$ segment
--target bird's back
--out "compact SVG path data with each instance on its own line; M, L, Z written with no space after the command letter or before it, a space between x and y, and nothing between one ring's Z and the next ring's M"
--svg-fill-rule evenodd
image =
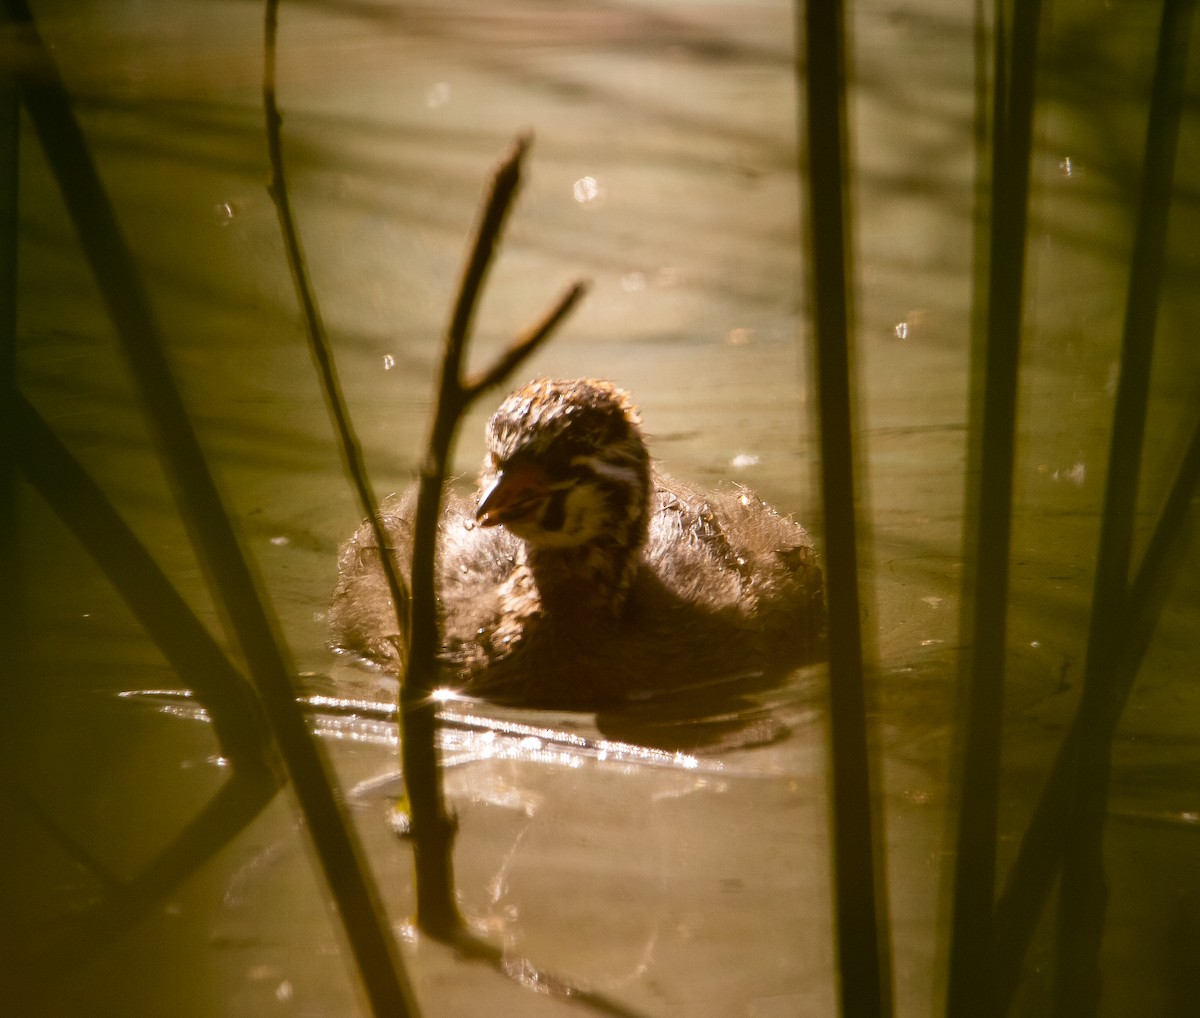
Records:
M780 515L744 488L704 493L666 477L658 477L654 491L647 542L629 596L617 616L597 612L582 590L577 600L559 598L549 612L522 568L521 543L504 529L477 526L471 504L449 494L439 534L439 595L448 683L474 695L537 706L592 707L726 678L784 672L822 655L824 635L824 607L821 577L809 535L795 522ZM365 523L342 548L339 580L329 615L339 646L399 668L398 629L370 528ZM411 556L411 516L414 500L411 494L385 503L382 514L402 577L407 575Z

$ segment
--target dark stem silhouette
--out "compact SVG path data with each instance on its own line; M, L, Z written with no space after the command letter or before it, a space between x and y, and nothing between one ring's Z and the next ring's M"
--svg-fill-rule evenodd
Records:
M436 750L437 732L436 702L432 695L438 684L440 636L435 593L436 534L446 473L459 422L481 393L500 383L542 344L582 298L587 284L576 282L490 366L476 376L464 378L462 362L480 292L520 183L522 163L530 143L529 135L521 135L494 171L443 343L439 384L430 441L421 463L410 584L403 584L390 553L380 558L397 616L398 628L407 644L399 707L402 765L409 804L416 873L418 925L439 939L459 940L464 927L455 902L452 859L454 825L446 810ZM281 138L282 119L275 97L275 46L278 0L267 0L264 93L270 172L268 189L274 201L314 363L317 368L346 469L379 548L389 547L358 442L349 418L322 317L308 273L286 183Z
M408 644L400 700L402 766L409 800L417 873L418 921L421 928L436 936L453 939L463 926L454 899L451 850L455 828L446 811L439 780L427 781L422 775L439 773L436 752L436 702L432 695L440 680L439 648L441 643L435 596L436 535L443 490L455 434L463 416L482 393L497 384L537 349L583 296L587 285L578 281L568 288L554 306L519 338L486 371L470 379L464 379L462 361L478 299L508 213L520 184L522 163L530 143L528 134L519 137L493 174L443 345L437 400L428 448L421 466L414 529L408 628Z

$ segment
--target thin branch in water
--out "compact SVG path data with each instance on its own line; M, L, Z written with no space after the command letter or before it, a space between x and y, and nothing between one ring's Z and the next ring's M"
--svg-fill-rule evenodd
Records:
M440 674L438 659L440 636L436 610L435 571L437 522L453 439L463 415L483 392L498 384L541 346L584 296L588 284L577 281L487 369L465 382L461 363L480 295L508 214L520 186L522 164L532 142L529 134L520 135L492 175L488 194L459 286L443 347L440 382L428 450L422 465L414 525L412 568L408 597L399 579L342 394L321 315L308 274L286 184L275 82L278 0L267 0L264 99L271 173L268 188L276 206L293 280L304 316L306 331L346 466L372 530L407 647L400 702L402 768L408 793L416 870L418 923L425 932L458 946L465 953L497 960L496 950L469 937L456 907L451 854L455 829L445 807L436 748L436 702L431 695ZM566 995L612 1014L628 1013L598 995L582 994L573 986Z
M532 142L532 134L524 133L516 138L509 151L494 170L483 216L477 229L475 242L460 283L448 332L443 366L453 368L451 373L456 380L459 376L459 365L479 296L508 212L520 187L522 164Z
M466 384L469 398L473 400L489 389L501 383L508 376L547 339L586 294L590 284L584 281L575 281L564 293L556 304L549 309L545 315L507 348L486 372L469 380Z
M295 290L302 308L311 352L340 443L345 466L352 479L363 510L370 522L381 552L383 567L403 630L407 606L391 555L386 553L387 544L363 463L360 447L351 426L313 288L310 283L286 185L281 138L282 117L276 101L276 62L279 0L266 0L264 22L264 70L263 99L270 171L268 188L277 210ZM327 857L322 859L373 1010L378 1015L418 1016L417 1002L387 924L387 918L372 877L360 855L350 852L341 860L359 871L355 873L330 873ZM329 822L341 825L345 838L351 837L344 815L333 813ZM313 830L314 839L329 833ZM354 891L352 899L338 892ZM439 776L435 773L426 780L436 782Z
M428 447L421 470L413 531L409 644L400 696L402 770L406 776L417 870L418 923L425 931L448 941L461 936L463 925L455 904L452 865L454 826L446 811L439 781L430 784L418 776L437 772L436 735L436 701L431 697L442 675L438 658L441 642L436 607L436 541L443 489L455 433L464 414L479 395L514 370L539 347L582 297L587 285L576 282L553 307L472 382L464 382L462 360L482 286L499 241L504 223L519 188L523 161L531 144L531 135L520 135L493 173L472 246L462 276L443 347L437 402Z
M278 0L266 0L266 34L263 93L269 161L268 191L275 205L295 290L302 309L311 355L318 372L327 407L338 438L345 469L353 484L361 510L369 522L378 548L386 581L395 607L400 634L408 634L408 592L400 579L391 556L384 553L389 544L379 516L377 501L370 485L360 445L350 420L324 324L309 276L287 186L281 140L282 116L277 105L275 81Z
M455 902L452 862L454 827L445 807L436 750L436 703L432 697L440 672L437 656L440 645L435 586L436 535L443 487L453 439L462 416L479 394L502 380L540 346L583 296L585 284L576 283L490 367L471 383L463 382L461 360L483 284L521 179L521 166L532 140L528 134L519 136L493 174L486 203L460 284L443 347L440 384L429 446L422 466L414 526L412 572L407 592L399 577L345 405L321 315L308 274L286 184L275 82L278 0L267 0L264 99L271 174L268 189L275 203L295 288L302 308L310 347L340 443L343 459L376 542L400 630L407 644L400 703L402 768L408 793L416 871L418 923L426 932L449 941L460 936L464 927Z

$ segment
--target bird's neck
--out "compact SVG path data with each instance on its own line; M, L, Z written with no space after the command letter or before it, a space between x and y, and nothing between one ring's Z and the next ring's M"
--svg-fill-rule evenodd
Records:
M525 563L537 588L542 609L548 614L593 612L616 616L623 608L640 564L641 544L630 546L607 540L598 540L576 548L526 548Z
M616 510L590 541L575 547L555 547L524 544L525 564L537 589L541 609L550 615L585 617L590 614L614 617L622 612L640 566L648 533L650 513L648 482L645 491L634 497L614 500L621 508Z
M637 485L631 489L627 482L614 485L608 496L597 499L597 503L608 510L602 524L594 529L595 536L581 545L569 547L542 545L527 542L523 545L524 563L536 587L541 609L549 615L573 616L582 620L590 614L616 617L622 612L642 561L642 552L648 537L653 486L647 463L643 460Z

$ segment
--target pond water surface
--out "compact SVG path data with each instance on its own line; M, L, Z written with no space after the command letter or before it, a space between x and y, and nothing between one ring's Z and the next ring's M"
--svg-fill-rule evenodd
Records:
M821 534L807 391L807 330L792 7L784 2L283 3L278 87L293 205L356 425L379 493L407 484L424 440L436 352L485 177L517 132L535 132L528 176L482 305L472 357L482 364L579 276L592 280L590 297L524 374L608 376L634 393L657 459L674 475L701 484L741 482ZM445 782L460 828L455 860L463 911L479 932L508 951L649 1016L774 1018L836 1014L823 669L756 698L716 741L684 725L655 740L598 726L595 717L450 704ZM0 716L6 768L3 948L19 1013L326 1016L367 1013L333 911L287 792L139 922L72 958L53 954L58 931L152 858L228 777L212 728L185 701L120 692L178 690L182 684L79 542L24 483L19 489L21 649ZM975 184L973 26L962 5L934 2L854 6L853 150L863 572L897 1014L935 1014L944 994L948 820L957 682ZM181 389L304 691L389 699L388 681L330 653L324 617L340 542L359 524L303 339L266 178L261 102L262 5L243 1L45 3L33 5L150 293ZM1000 856L1004 873L1072 712L1081 676L1157 11L1131 5L1058 4L1047 28L1038 110L1014 531ZM1199 570L1188 552L1115 744L1103 1014L1191 1014L1190 974L1200 960L1200 692L1195 681ZM35 134L26 120L20 135L18 383L218 639L230 641L181 523L133 385ZM342 784L426 1015L559 1015L580 1009L515 971L505 976L412 934L411 850L390 829L396 735L385 718L323 719L322 744ZM1138 526L1147 533L1195 418L1196 334L1195 104L1185 119ZM1032 948L1017 1013L1049 1014L1049 928ZM488 400L464 424L454 471L471 486Z

